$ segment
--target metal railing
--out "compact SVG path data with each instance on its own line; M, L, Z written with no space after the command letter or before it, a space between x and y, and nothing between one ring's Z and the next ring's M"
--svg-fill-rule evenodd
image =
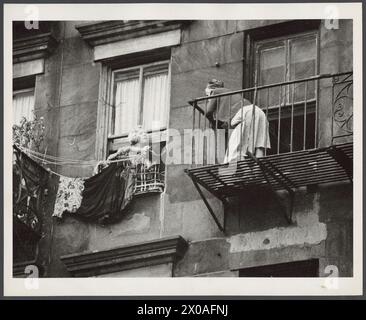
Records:
M214 158L214 164L222 163L222 155L230 144L230 135L234 128L229 124L224 124L214 115L210 120L206 117L210 102L215 101L218 110L222 108L228 108L229 120L235 115L232 109L240 103L239 112L243 113L244 101L249 101L253 106L253 110L250 114L251 120L251 129L255 134L255 106L259 107L264 113L267 119L267 123L271 148L264 150L263 156L319 148L319 130L321 125L321 135L323 144L325 137L330 137L329 145L342 141L353 134L353 72L335 74L324 74L302 79L243 89L210 96L202 97L189 101L192 106L192 125L193 131L198 129L203 131L210 130L214 132L213 147L207 140L201 143L204 147L204 155L203 164L210 164L208 158ZM192 163L194 163L195 154L198 150L194 148L197 138L193 136L192 147ZM246 156L246 151L240 154L240 160ZM253 151L255 148L254 137L251 142ZM243 142L241 138L239 149L242 150ZM214 156L207 154L214 151ZM242 121L239 125L244 126Z

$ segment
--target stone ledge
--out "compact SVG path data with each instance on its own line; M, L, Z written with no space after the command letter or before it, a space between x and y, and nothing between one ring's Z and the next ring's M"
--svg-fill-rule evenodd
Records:
M127 21L124 20L120 21L105 21L78 25L75 27L79 32L84 40L93 47L96 46L109 43L153 34L163 32L169 31L181 28L185 24L190 22L187 20L135 20Z
M239 271L237 270L224 270L222 271L218 271L206 273L198 274L193 275L193 277L230 277L238 277L239 275Z
M49 33L44 33L30 37L23 38L17 39L13 41L13 63L25 62L26 61L33 60L46 57L47 55L51 53L56 46L57 42L55 38Z
M73 277L88 277L138 268L167 263L174 263L183 256L188 246L187 241L180 236L174 236L138 243L123 246L102 251L78 253L67 255L60 257L61 261L65 264L68 271Z

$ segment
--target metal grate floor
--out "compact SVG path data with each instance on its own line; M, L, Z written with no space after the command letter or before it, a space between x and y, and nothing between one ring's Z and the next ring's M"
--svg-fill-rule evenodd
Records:
M197 167L186 170L187 174L196 182L204 187L215 195L222 197L232 196L249 188L266 186L270 183L272 188L278 190L286 188L294 189L303 186L348 180L352 180L353 168L353 142L323 148L273 155L255 159L249 157L236 163L236 167L225 164L214 165Z

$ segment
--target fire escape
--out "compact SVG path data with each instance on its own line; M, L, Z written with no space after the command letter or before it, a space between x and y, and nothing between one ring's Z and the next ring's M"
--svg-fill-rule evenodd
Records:
M192 107L192 128L198 132L213 131L214 139L210 141L196 135L192 136L192 166L186 171L198 191L219 229L225 233L225 217L230 204L228 199L234 196L245 195L245 191L254 188L269 187L275 196L277 190L285 190L288 194L288 210L283 210L288 221L292 224L292 215L294 195L297 188L335 182L348 181L352 183L353 173L353 72L315 76L310 78L268 85L235 91L213 96L198 98L189 102ZM229 100L229 108L231 109L231 99L236 95L241 95L242 101L244 97L263 110L268 120L271 149L266 150L264 156L258 157L247 151L235 162L223 163L223 157L219 155L223 145L227 148L230 135L226 133L226 137L220 139L220 128L217 123L210 122L205 116L210 99L216 99L218 106L225 98ZM201 188L208 191L222 202L224 211L222 223ZM199 138L203 148L201 161L196 161L199 159L197 145Z

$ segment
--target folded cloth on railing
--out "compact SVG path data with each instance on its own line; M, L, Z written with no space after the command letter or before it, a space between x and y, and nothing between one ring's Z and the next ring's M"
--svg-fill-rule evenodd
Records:
M240 156L244 157L248 151L255 155L255 148L270 148L269 127L268 121L264 112L257 106L253 106L252 104L243 107L235 114L231 121L231 125L235 127L231 134L229 141L228 146L224 160L225 163L232 161L239 160Z
M129 162L120 162L116 163L112 163L107 167L97 174L87 179L61 177L55 205L54 216L61 217L64 212L70 212L88 220L99 221L106 222L116 220L122 216L126 211L128 206L131 202L133 195L135 179L135 175L131 169Z

